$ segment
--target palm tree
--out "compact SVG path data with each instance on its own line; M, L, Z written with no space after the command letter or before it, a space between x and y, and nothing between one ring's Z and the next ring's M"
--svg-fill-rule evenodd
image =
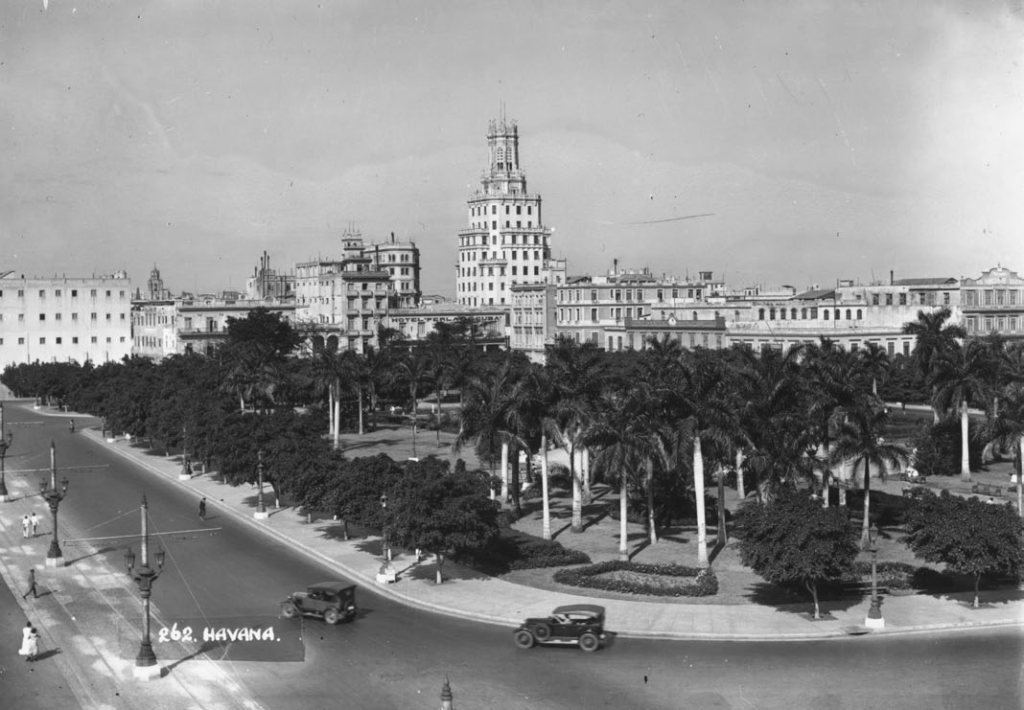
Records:
M949 348L938 355L933 365L931 380L933 387L933 406L936 411L959 411L961 434L961 481L971 481L969 454L969 408L971 404L986 406L991 389L992 374L996 369L990 350L981 341L971 340L966 345Z
M619 558L627 562L629 558L627 525L629 492L630 483L636 480L640 469L649 466L652 451L650 429L644 424L649 402L638 389L626 386L610 389L603 400L599 415L588 428L584 440L589 445L596 446L595 470L606 474L610 480L619 482L620 526Z
M890 360L887 350L874 342L867 342L863 349L857 350L857 357L860 363L862 371L871 378L871 389L874 396L878 397L878 380L884 378L890 366Z
M1024 518L1024 482L1022 482L1022 466L1024 466L1024 387L1019 383L1008 388L1004 394L1004 404L989 425L989 433L993 440L1002 448L1012 450L1013 453L1018 512Z
M905 467L910 457L906 447L899 443L887 442L881 435L888 417L888 410L867 399L848 409L829 459L834 466L852 461L854 474L862 467L864 495L861 548L866 548L869 543L871 468L873 465L884 482L888 465L897 468Z
M583 433L591 421L601 396L604 375L601 353L592 343L580 344L568 338L560 337L552 348L548 350L546 366L555 389L555 401L549 412L547 431L557 445L563 448L569 456L569 467L572 484L572 509L571 532L582 532L582 505L583 497L581 477L575 466L576 453L583 445Z
M407 385L412 405L413 440L413 459L417 456L418 406L420 389L429 382L430 370L430 362L429 357L418 349L413 349L404 357L398 360L394 365L394 371L399 379Z
M739 421L736 411L737 407L728 387L724 365L715 353L700 349L696 351L685 351L683 362L683 379L678 394L686 414L684 421L690 432L693 450L693 462L692 467L698 531L698 564L706 566L709 562L707 549L704 489L704 442L711 444L715 452L722 453L731 451L739 433Z
M967 334L961 326L949 323L952 314L949 308L942 308L931 312L919 311L915 321L904 324L903 333L915 336L915 346L911 356L924 380L930 383L935 363L940 356L955 346L958 339L963 340ZM939 422L939 411L933 407L934 421Z

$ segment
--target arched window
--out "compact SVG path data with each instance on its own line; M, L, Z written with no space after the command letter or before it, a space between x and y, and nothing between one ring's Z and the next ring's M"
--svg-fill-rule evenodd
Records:
M857 309L856 314L857 321L858 320L862 320L862 309Z
M845 317L847 321L852 319L852 314L851 309L846 309Z
M797 317L797 309L792 307L791 312L791 319L796 321Z
M696 321L698 318L697 312L693 310L692 315L692 320Z
M759 316L759 320L763 321L764 319L765 321L765 309L761 308L758 312Z

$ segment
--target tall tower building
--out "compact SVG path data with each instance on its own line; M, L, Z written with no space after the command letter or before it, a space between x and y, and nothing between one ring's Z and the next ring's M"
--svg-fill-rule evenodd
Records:
M520 169L518 128L515 122L502 118L490 121L488 135L489 165L482 178L480 188L467 201L469 228L459 231L459 250L457 268L457 298L459 304L469 306L491 306L511 303L511 289L513 285L543 283L547 277L545 267L550 257L550 230L543 225L540 196L528 193L525 173Z

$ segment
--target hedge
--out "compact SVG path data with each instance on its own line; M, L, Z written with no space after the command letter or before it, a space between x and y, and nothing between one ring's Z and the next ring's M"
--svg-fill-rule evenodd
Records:
M718 591L718 581L712 568L694 568L677 565L657 565L618 561L608 561L583 567L561 570L555 573L553 577L556 582L572 586L590 588L613 592L659 596L694 597L715 595ZM624 579L605 576L609 573L620 571L629 572L656 577L683 579L692 578L693 582L688 584L666 585L640 579Z

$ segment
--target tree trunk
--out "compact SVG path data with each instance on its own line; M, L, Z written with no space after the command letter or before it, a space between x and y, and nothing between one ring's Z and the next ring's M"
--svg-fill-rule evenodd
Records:
M575 467L575 448L570 446L570 474L572 485L572 508L571 531L575 533L579 533L583 532L582 517L582 489L580 479Z
M581 452L581 476L583 483L583 502L589 505L592 501L591 482L591 473L589 463L589 452L588 448L584 447Z
M358 432L361 437L364 433L364 423L363 400L363 396L362 387L357 388L358 410L359 408L358 417Z
M735 456L736 480L737 492L738 496L741 501L745 498L744 477L743 465L744 461L743 451L742 448L737 448Z
M517 447L513 452L511 467L510 485L512 508L516 519L522 517L521 498L520 472L519 457L519 450Z
M501 495L502 503L509 502L509 448L507 442L502 442L501 447L501 468L502 486Z
M629 560L627 523L628 493L627 477L624 471L619 473L622 478L620 486L620 530L619 559L624 562Z
M719 470L717 490L718 497L717 501L718 527L716 534L716 547L724 547L728 540L728 534L726 526L725 487L725 470Z
M1018 509L1018 514L1024 518L1024 479L1024 450L1024 436L1018 440L1018 456L1016 470L1016 485Z
M438 389L435 393L436 419L436 445L439 449L441 445L440 439L441 421L441 399L440 390Z
M814 620L821 620L819 602L816 583L807 581L805 585L812 595L814 610Z
M962 450L961 455L961 481L971 481L971 475L969 457L969 433L968 404L965 398L961 403L961 415L960 420Z
M704 466L702 454L700 436L695 436L694 441L693 468L695 497L697 516L697 525L698 565L708 567L708 556L706 534L706 518L704 494Z
M864 478L864 492L863 515L861 542L860 546L862 550L867 548L870 543L870 479L870 464L866 457L864 460L865 467Z
M442 584L443 580L443 573L444 555L440 553L435 554L436 560L436 573L435 584Z
M980 607L979 596L979 589L981 574L977 573L974 577L974 597L972 606L976 609Z
M333 423L334 428L333 435L333 446L335 450L339 448L340 426L340 387L338 392L334 398Z
M549 499L548 462L548 456L546 435L542 435L541 444L542 457L541 464L542 508L542 538L546 540L551 540L550 503Z
M658 542L654 506L654 494L653 490L654 476L654 459L648 458L646 462L646 478L647 500L647 518L649 533L650 544L654 544Z
M412 400L413 438L412 442L413 448L413 458L418 458L417 453L417 427L418 419L417 415L418 403L417 399L414 395Z

